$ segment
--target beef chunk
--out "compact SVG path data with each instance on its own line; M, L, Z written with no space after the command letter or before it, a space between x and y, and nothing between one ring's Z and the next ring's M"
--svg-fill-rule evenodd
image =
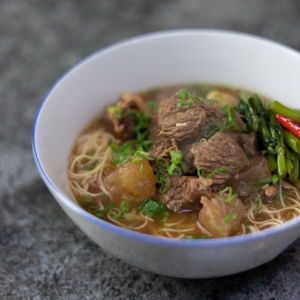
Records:
M257 187L256 184L257 181L265 179L271 177L271 173L268 166L267 159L261 155L251 159L250 164L247 168L240 173L235 176L231 181L231 185L233 186L235 191L243 198L247 198L252 195L255 195L255 191Z
M156 158L165 157L169 155L170 151L178 151L178 147L176 142L174 139L170 139L162 138L157 140L153 143L152 148L150 152L150 156Z
M236 140L237 142L242 148L244 150L250 155L252 156L256 156L259 154L259 150L257 138L255 133L253 132L249 133L251 134L239 133L230 133Z
M151 123L149 137L152 143L152 146L150 152L150 156L156 158L168 156L169 152L172 151L179 151L178 146L176 140L173 138L167 138L158 136L159 130L157 122L157 118L153 117L151 121Z
M182 142L178 144L180 151L182 151L186 168L186 172L189 173L195 173L196 171L196 169L194 165L194 156L191 151L192 148L194 143L195 143L195 139L191 139Z
M214 194L210 199L204 195L201 199L201 203L203 206L199 213L199 223L214 237L226 237L238 232L240 228L243 219L246 213L246 209L241 200L236 198L233 204L226 204L224 200L220 198L218 194Z
M196 103L191 106L183 107L178 107L178 103L179 99L175 95L162 101L161 101L158 112L158 118L157 118L159 129L159 136L167 138L173 138L177 141L182 141L197 135L206 121L206 113L204 108L200 103Z
M120 97L120 99L116 105L110 106L107 110L107 116L109 120L113 126L113 131L117 137L123 140L130 138L133 134L134 128L134 123L132 117L123 117L129 110L133 110L144 111L145 107L144 101L139 95L135 94L127 93L123 93Z
M181 209L190 208L197 206L196 202L198 199L198 205L199 207L200 196L206 192L210 187L213 181L210 179L187 176L175 176L170 178L170 187L168 191L161 196L160 200L172 211L177 212L181 210Z
M225 167L227 168L226 172L219 174L214 177L214 185L222 185L226 183L230 178L234 176L248 166L249 162L243 150L233 137L231 135L218 132L212 137L207 141L195 144L191 150L194 156L194 163L196 168L200 168L207 173L209 173L220 167Z
M224 123L225 120L223 111L220 109L212 105L206 105L204 106L206 113L207 118L206 121L206 126L214 124L220 124Z

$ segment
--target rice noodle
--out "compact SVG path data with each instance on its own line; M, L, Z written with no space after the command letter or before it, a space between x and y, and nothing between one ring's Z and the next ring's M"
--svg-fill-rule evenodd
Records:
M255 212L253 207L251 205L247 212L247 216L248 226L242 227L242 234L257 232L265 229L275 227L284 224L288 219L300 216L300 196L298 191L296 187L285 181L281 181L279 184L279 202L276 206L276 203L263 204L259 212ZM290 217L286 216L290 213Z

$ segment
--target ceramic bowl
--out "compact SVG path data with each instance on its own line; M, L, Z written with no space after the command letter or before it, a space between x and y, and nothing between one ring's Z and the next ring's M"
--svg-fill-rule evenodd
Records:
M38 111L33 129L32 141L34 158L41 177L59 204L66 213L82 231L105 251L130 264L151 272L174 277L195 278L205 278L222 276L241 272L261 265L271 260L283 251L300 236L300 217L292 220L281 226L254 234L218 239L196 240L176 240L160 238L131 231L121 228L95 217L82 209L73 198L70 191L67 175L68 158L75 139L85 125L107 105L115 101L120 93L126 91L132 92L154 87L182 83L209 83L222 84L254 91L293 107L300 107L300 54L286 47L264 39L246 34L212 30L181 30L177 31L160 32L129 39L99 51L82 61L63 76L52 88Z

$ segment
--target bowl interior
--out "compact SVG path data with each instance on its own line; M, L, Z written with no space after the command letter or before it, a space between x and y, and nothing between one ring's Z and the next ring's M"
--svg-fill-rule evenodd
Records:
M274 43L247 35L215 31L179 31L154 34L124 42L96 53L67 73L53 88L40 108L34 129L34 139L33 143L37 158L52 187L66 194L70 195L67 173L67 168L69 153L76 137L85 125L108 104L116 100L120 93L126 91L137 91L153 87L179 83L192 83L196 82L211 83L218 83L250 90L280 101L293 107L299 107L300 91L299 87L300 69L300 55L294 51Z

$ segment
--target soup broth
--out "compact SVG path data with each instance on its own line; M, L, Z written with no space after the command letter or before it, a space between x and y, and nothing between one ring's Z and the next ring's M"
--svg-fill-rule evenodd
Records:
M135 94L124 93L116 103L107 108L80 133L71 152L68 172L71 189L80 206L95 216L121 227L166 238L185 239L216 238L251 233L280 225L300 214L300 198L298 189L299 165L299 154L291 143L296 140L286 132L277 120L268 100L253 93L216 85L193 84L164 87L143 91Z

